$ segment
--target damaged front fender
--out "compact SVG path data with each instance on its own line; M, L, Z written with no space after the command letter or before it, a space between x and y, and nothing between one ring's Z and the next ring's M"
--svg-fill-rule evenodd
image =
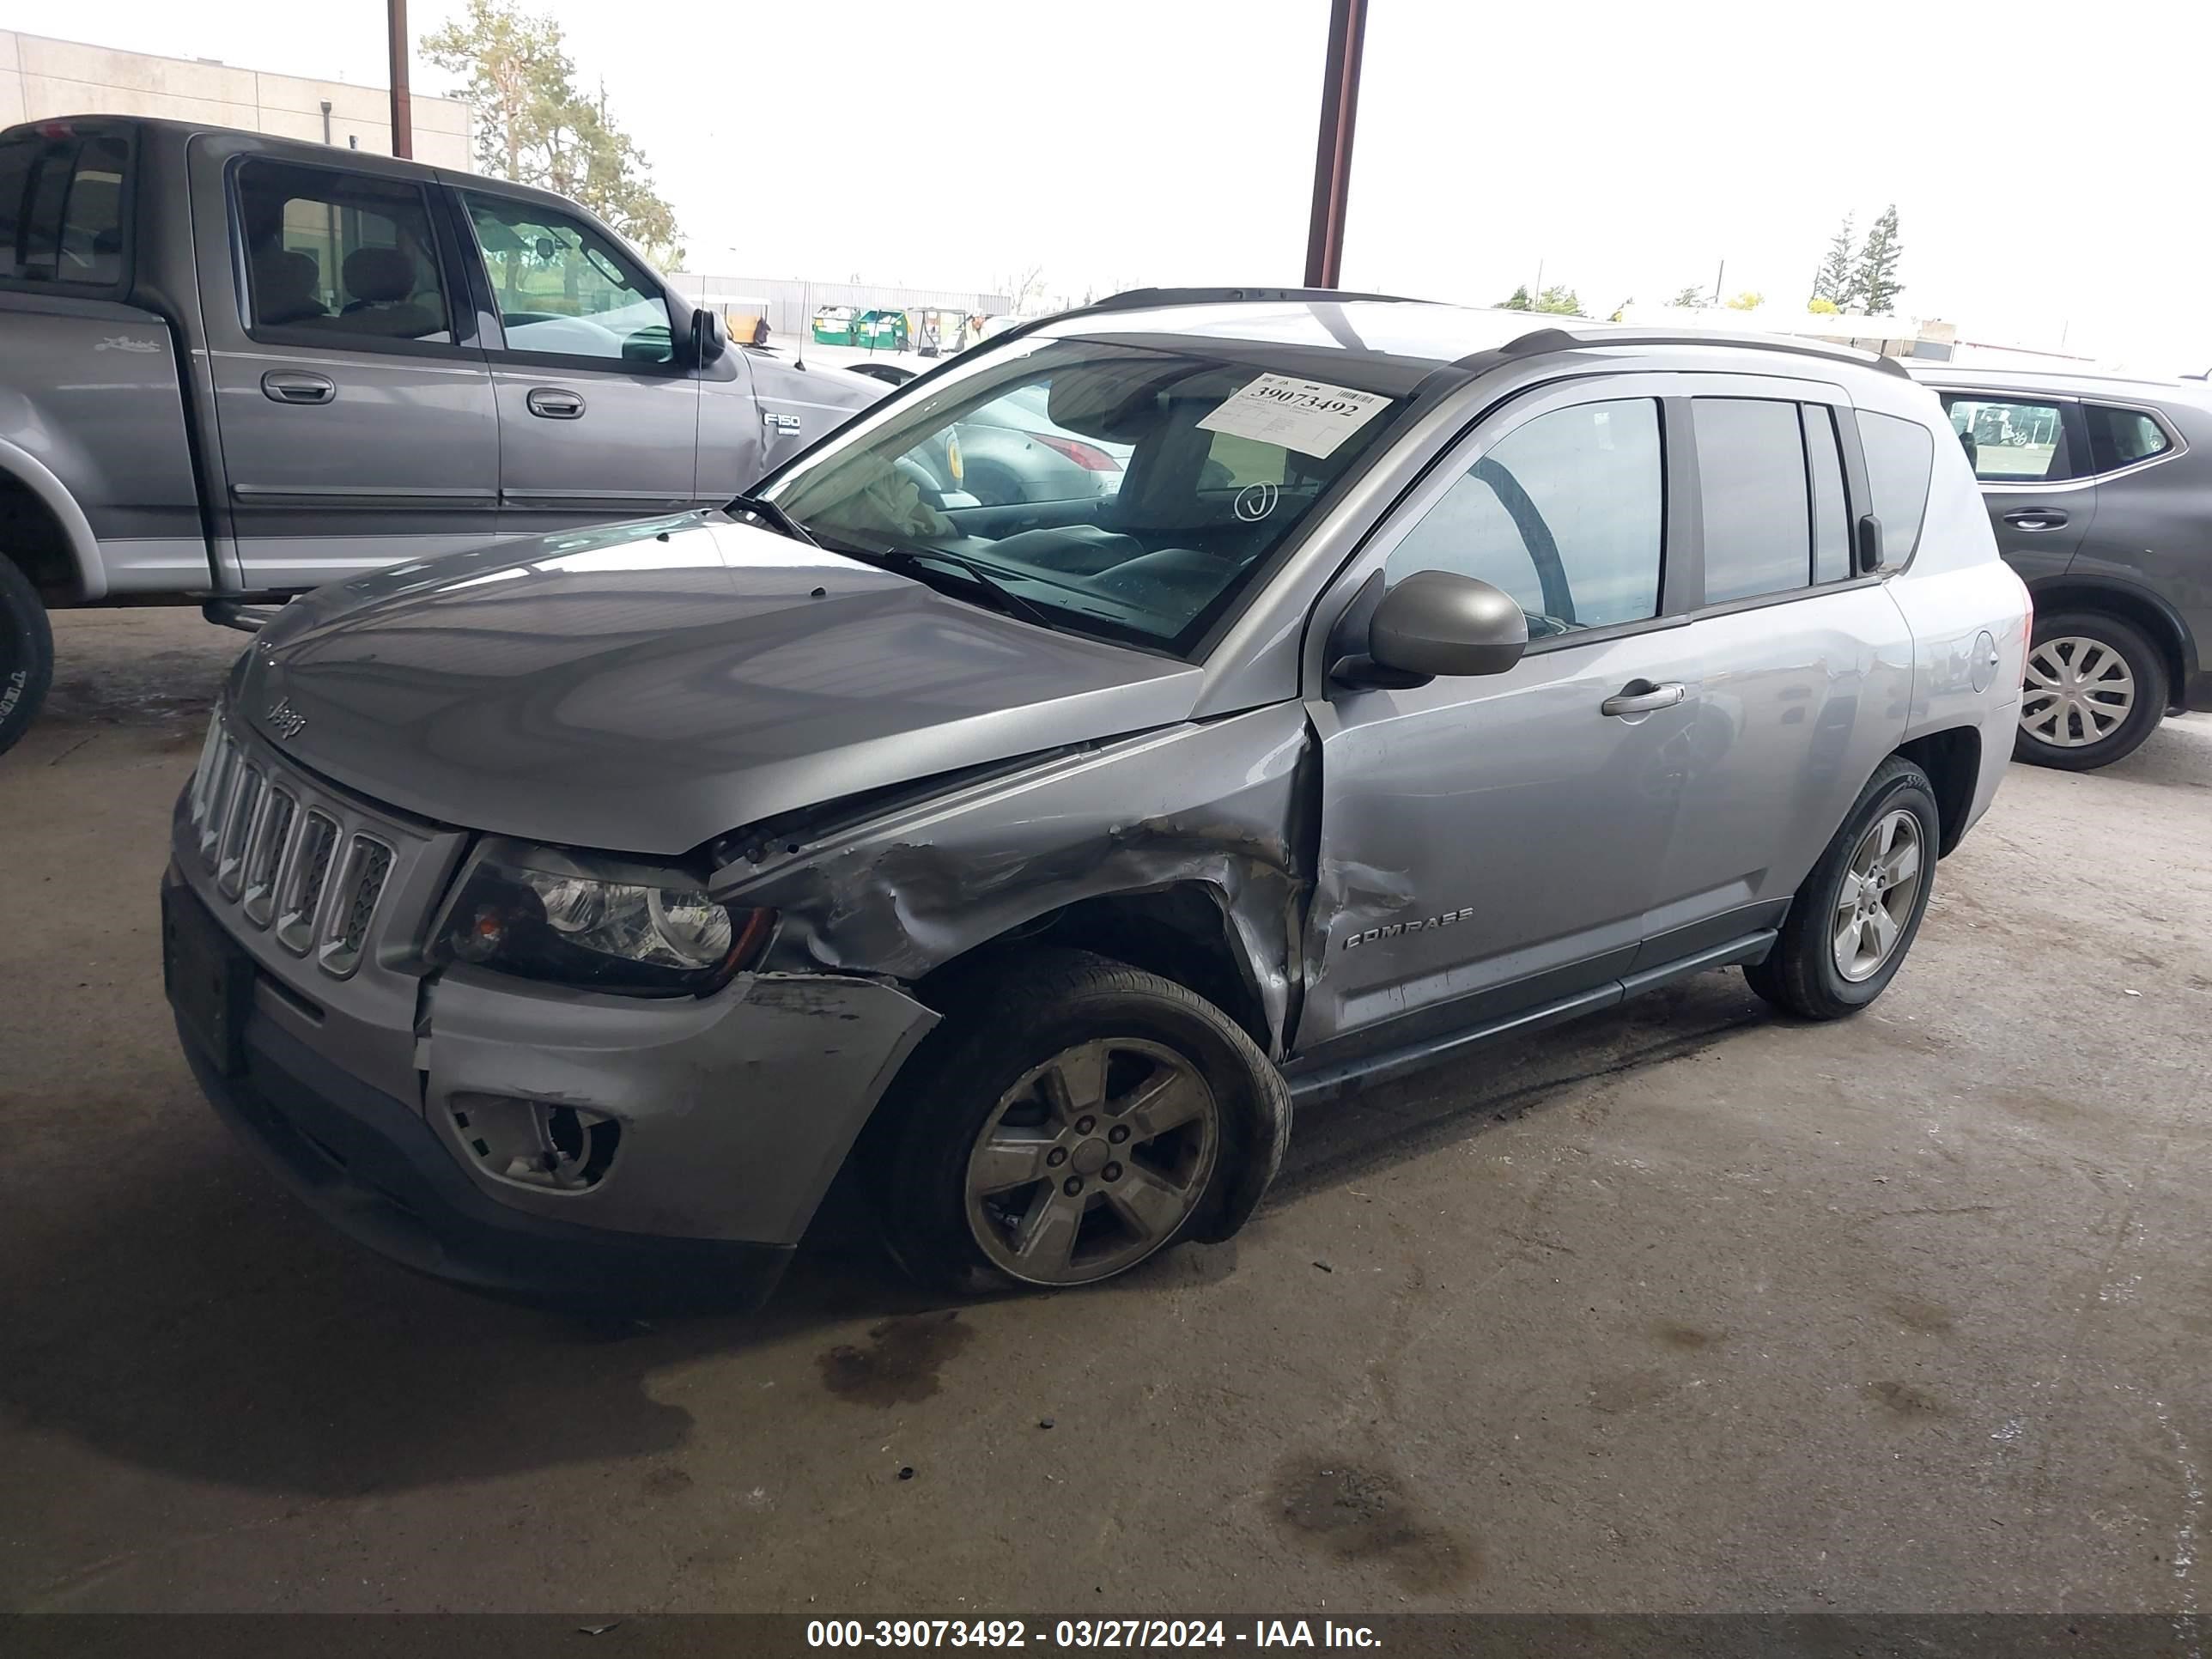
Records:
M822 813L818 830L802 820L730 838L746 849L718 869L711 887L717 899L775 908L782 919L770 965L790 971L876 975L910 984L973 950L1083 901L1198 884L1218 904L1266 1021L1273 1054L1280 1059L1294 1024L1311 877L1299 827L1311 810L1313 742L1303 707L1286 703L1097 745L853 821Z

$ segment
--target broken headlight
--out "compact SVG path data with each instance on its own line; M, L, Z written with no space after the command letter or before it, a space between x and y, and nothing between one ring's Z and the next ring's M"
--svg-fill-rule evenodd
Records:
M594 988L646 994L707 994L757 957L773 927L774 912L724 905L710 898L698 877L681 872L585 859L555 849L495 842L487 843L470 864L438 931L441 956L526 977Z

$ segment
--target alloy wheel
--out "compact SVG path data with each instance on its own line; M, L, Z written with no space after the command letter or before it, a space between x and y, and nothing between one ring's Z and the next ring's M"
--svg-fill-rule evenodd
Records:
M1210 1088L1190 1060L1163 1044L1136 1038L1109 1037L1073 1044L1027 1073L1001 1097L977 1136L967 1164L965 1203L969 1228L977 1243L997 1267L1022 1282L1048 1285L1091 1283L1131 1267L1174 1239L1205 1195L1218 1155L1220 1111Z
M2108 643L2092 638L2069 635L2042 641L2032 649L2027 659L2020 721L2023 730L2038 741L2064 748L2081 748L2106 738L2125 721L2135 705L2136 692L2135 678L2124 657Z
M1920 821L1912 812L1900 808L1889 811L1869 828L1853 853L1844 872L1835 908L1832 947L1835 967L1844 980L1857 983L1871 977L1892 958L1911 920L1924 874L1925 850Z

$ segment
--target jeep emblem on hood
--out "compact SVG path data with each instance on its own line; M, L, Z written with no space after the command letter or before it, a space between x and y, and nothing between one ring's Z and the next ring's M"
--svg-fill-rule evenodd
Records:
M280 697L270 705L264 713L264 722L279 739L288 740L296 736L307 723L306 717L293 708L286 699Z

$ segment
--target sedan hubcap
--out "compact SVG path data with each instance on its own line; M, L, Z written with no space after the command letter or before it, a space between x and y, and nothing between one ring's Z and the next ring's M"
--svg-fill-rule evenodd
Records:
M2085 746L2105 738L2128 717L2136 700L2136 684L2124 659L2105 642L2086 637L2069 636L2045 641L2033 647L2027 659L2020 721L2025 732L2038 740L2064 748Z
M1002 1096L980 1133L968 1162L965 1202L970 1231L988 1258L1015 1279L1037 1285L1073 1285L1107 1278L1143 1260L1176 1236L1206 1191L1218 1153L1218 1107L1192 1063L1166 1046L1136 1038L1103 1038L1071 1046L1028 1073Z
M1870 827L1851 855L1843 878L1836 908L1832 957L1844 979L1856 982L1872 977L1894 954L1914 908L1923 877L1924 849L1919 820L1907 810L1892 810Z

